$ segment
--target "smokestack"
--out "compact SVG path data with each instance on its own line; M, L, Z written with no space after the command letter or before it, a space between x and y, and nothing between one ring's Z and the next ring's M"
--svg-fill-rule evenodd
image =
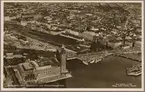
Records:
M61 73L65 73L68 72L66 68L66 52L64 46L62 46L60 54L60 64L61 62L60 67L60 71Z

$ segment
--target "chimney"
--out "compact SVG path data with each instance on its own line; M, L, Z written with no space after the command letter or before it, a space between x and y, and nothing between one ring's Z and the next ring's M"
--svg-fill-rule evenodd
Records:
M60 64L61 62L60 67L60 71L61 73L65 73L68 72L66 68L66 52L64 46L62 46L60 54Z

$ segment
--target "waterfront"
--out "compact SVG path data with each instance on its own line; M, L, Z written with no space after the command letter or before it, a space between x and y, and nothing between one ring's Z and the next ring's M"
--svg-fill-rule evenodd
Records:
M130 67L134 64L137 64L141 62L138 62L123 58L119 57L110 56L106 58L105 59L98 63L89 64L88 66L84 65L81 61L76 60L68 61L68 70L70 70L72 74L73 77L66 80L66 87L69 88L112 88L114 84L115 85L118 84L122 84L131 85L129 84L135 85L137 85L133 87L141 88L141 76L136 77L132 76L127 76L126 73L126 68ZM122 87L126 87L128 86L124 86Z
M141 88L141 84L142 66L141 54L143 54L141 48L142 38L141 34L142 26L141 3L134 4L134 3L102 3L82 3L71 3L58 3L40 2L36 3L22 2L11 2L13 3L4 2L4 27L3 25L4 31L4 61L3 59L4 67L4 77L3 82L4 88L15 88L19 87L34 88L97 88L127 88Z

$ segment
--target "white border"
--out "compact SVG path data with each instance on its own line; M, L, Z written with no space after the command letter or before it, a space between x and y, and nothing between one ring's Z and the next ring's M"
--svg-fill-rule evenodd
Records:
M144 91L144 3L142 1L142 26L141 24L142 32L142 43L141 47L142 53L142 88Z
M4 15L3 16L4 12L3 14L4 10L3 7L4 9L2 1L1 3L1 63L0 61L1 65L1 91L3 88L3 75L2 77L3 73L3 52L4 48L3 47L3 41L4 41L3 37L4 39L3 35L3 31L4 23L3 24L4 20L3 22L4 17L3 19Z
M142 77L142 81L141 85L142 84L141 88L40 88L42 89L38 88L29 88L31 89L25 88L3 88L3 76L1 76L1 91L144 91L144 2L143 0L141 1L36 1L38 0L34 1L16 1L18 0L14 1L13 0L11 1L6 1L2 0L1 3L1 75L3 75L3 30L2 32L4 25L3 21L4 17L4 13L2 12L4 12L3 5L4 7L4 2L53 2L57 3L62 2L76 2L81 3L81 2L85 3L92 2L96 3L100 2L113 3L141 3L142 5L142 46L141 44L142 52L142 75L141 79Z

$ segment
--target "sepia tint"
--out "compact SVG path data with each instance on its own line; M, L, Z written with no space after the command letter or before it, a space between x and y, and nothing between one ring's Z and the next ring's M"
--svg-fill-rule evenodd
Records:
M3 87L6 88L141 88L142 64L142 54L141 50L142 38L142 3L133 3L127 2L125 3L109 2L53 2L34 2L4 2L4 25L3 29L4 35L4 44L3 67Z

